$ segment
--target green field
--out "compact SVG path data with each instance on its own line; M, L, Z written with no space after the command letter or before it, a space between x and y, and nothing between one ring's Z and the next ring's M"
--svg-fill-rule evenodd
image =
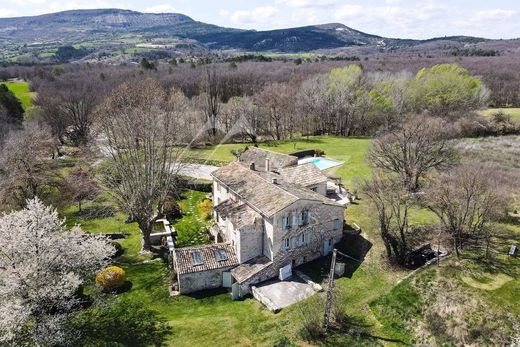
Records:
M438 288L440 292L451 293L463 303L466 298L482 301L470 314L477 329L485 313L502 323L505 318L497 316L499 310L510 310L515 317L520 316L515 299L520 289L519 262L500 255L490 261L484 261L472 253L460 261L449 257L440 268L430 267L401 282L410 272L389 267L382 256L384 249L373 212L365 199L347 207L346 216L348 224L356 223L362 227L362 243L371 247L360 266L355 266L350 277L344 277L336 280L348 320L348 330L337 331L318 342L323 346L390 346L409 345L419 342L415 338L417 325L428 315L426 302L443 303L429 288ZM172 328L172 334L165 343L172 346L221 346L236 345L272 346L290 341L297 345L310 345L299 336L303 312L311 310L313 299L307 300L275 314L268 311L254 299L248 298L242 301L233 301L227 292L213 291L175 297L171 297L168 290L169 274L162 261L138 253L140 246L140 233L135 223L126 224L124 215L117 213L113 216L88 219L78 216L75 205L61 210L69 225L81 224L87 232L124 232L129 236L120 242L126 251L117 263L125 269L132 286L129 291L117 295L122 303L136 303L157 312ZM270 150L289 153L306 149L322 149L328 157L346 162L333 173L339 176L349 185L355 188L355 180L371 174L365 158L370 142L369 138L344 138L324 136L260 145ZM202 221L198 205L206 193L189 191L182 196L181 206L185 214L182 218L172 221L179 233L179 238L187 244L206 242L199 233ZM230 161L235 158L229 150L243 148L244 144L227 144L190 150L189 154L200 159ZM507 244L520 241L520 227L505 223L506 234L497 245L502 255ZM320 282L327 273L327 259L304 266L304 271ZM434 223L436 219L429 211L414 208L411 215L412 224L419 225ZM346 244L348 254L354 254L360 248L358 243ZM488 287L467 285L486 277ZM107 197L98 204L112 206ZM455 288L445 287L449 279ZM465 276L472 276L469 281Z
M512 119L516 120L520 120L520 108L489 108L491 109L487 109L480 111L480 114L484 116L492 116L498 112L502 112L510 116L511 116Z
M25 82L0 82L7 85L8 89L16 95L20 101L25 111L29 110L32 106L32 101L35 94L29 90L29 83Z

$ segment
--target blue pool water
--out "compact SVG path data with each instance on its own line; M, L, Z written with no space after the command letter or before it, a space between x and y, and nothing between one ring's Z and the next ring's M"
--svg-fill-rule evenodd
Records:
M299 165L311 162L312 163L319 169L321 170L325 170L343 164L343 162L338 161L322 157L313 157L309 158L304 158L299 160L298 163Z

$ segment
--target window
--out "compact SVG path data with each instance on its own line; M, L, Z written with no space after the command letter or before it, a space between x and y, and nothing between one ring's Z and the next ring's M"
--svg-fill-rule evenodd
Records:
M224 249L219 248L214 250L215 257L217 260L218 261L224 261L228 259L228 256Z
M333 229L336 230L340 229L341 225L341 223L340 219L334 219L333 222Z
M286 229L290 229L291 227L291 222L290 215L288 215L283 217L283 228Z
M311 190L315 192L317 192L317 187L312 187Z
M285 251L286 250L290 249L290 239L288 238L286 238L282 240L282 247Z
M195 252L191 252L192 265L194 266L201 265L205 262L203 262L202 254L198 251L193 251Z
M299 223L301 223L298 225L304 225L309 223L309 211L307 210L302 210L300 215L300 219Z
M305 244L306 242L306 237L305 233L302 233L300 237L300 244Z

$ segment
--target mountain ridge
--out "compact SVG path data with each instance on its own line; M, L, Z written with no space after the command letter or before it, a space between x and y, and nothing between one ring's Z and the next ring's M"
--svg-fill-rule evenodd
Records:
M169 47L169 49L186 50L191 52L210 50L269 51L284 53L311 52L322 50L331 50L352 47L367 47L382 51L389 51L413 46L427 42L447 40L464 44L483 42L487 40L482 38L457 36L424 40L389 38L360 31L339 23L329 23L271 30L250 30L224 27L198 21L181 13L146 13L123 9L112 8L108 9L71 10L34 16L0 18L0 43L7 47L0 54L0 58L17 53L13 50L23 46L31 54L39 53L30 47L41 46L41 53L50 54L61 46L75 46L99 52L102 47L145 50L142 45L149 47Z

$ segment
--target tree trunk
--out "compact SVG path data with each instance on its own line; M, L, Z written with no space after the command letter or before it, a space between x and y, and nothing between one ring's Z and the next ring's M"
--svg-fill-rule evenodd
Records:
M153 223L144 222L142 223L138 223L141 231L143 235L143 251L150 251L151 249L151 241L150 236L152 229L152 227Z
M459 246L457 241L457 237L455 235L453 240L454 242L454 248L458 259L460 259L460 255Z

